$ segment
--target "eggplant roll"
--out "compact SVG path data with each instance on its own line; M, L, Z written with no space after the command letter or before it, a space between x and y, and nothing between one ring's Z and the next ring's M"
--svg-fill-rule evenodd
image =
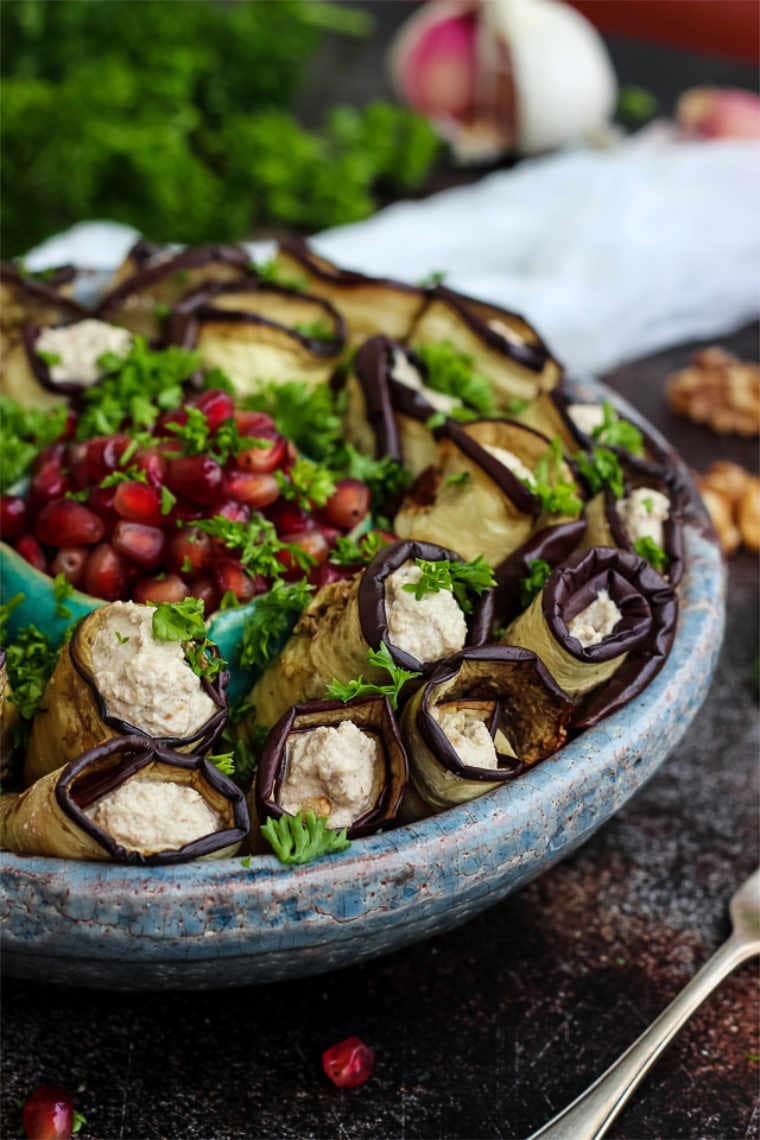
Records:
M361 574L321 587L304 612L280 655L271 663L252 690L250 698L256 709L258 722L271 727L292 704L324 697L331 681L345 683L361 675L369 682L382 683L388 679L384 671L368 665L368 652L386 644L397 666L420 673L462 648L470 640L466 617L451 591L445 589L416 598L414 593L403 588L420 580L421 572L414 559L462 561L458 554L437 545L406 540L383 547Z
M11 348L0 366L0 393L12 397L24 406L45 409L61 404L74 397L84 389L97 383L105 375L96 361L105 353L126 356L132 344L132 334L126 329L92 318L73 323L55 327L25 326L20 337Z
M153 607L130 602L114 602L94 610L79 623L67 645L63 649L43 697L42 708L34 718L23 776L26 785L117 735L143 734L165 747L183 751L207 752L226 722L226 671L220 672L212 683L198 676L190 666L181 642L155 639L152 632Z
M85 308L66 295L67 289L77 273L72 267L62 267L54 273L43 278L21 272L17 266L9 262L1 262L0 267L0 356L2 356L16 339L25 325L34 324L42 327L65 321L81 320L88 314Z
M409 759L412 783L423 800L436 810L470 800L513 778L563 746L575 705L559 688L537 656L528 650L507 646L486 646L467 650L440 664L422 687L413 694L402 716L402 735Z
M167 326L167 341L198 350L204 367L219 367L230 379L239 395L248 395L267 383L296 379L314 384L329 381L346 347L344 321L329 301L277 285L261 284L254 276L232 283L206 286L187 297L175 307Z
M558 383L562 370L535 329L522 317L499 307L470 298L438 285L430 294L430 301L416 321L408 340L410 347L437 342L447 342L473 359L475 371L490 381L499 407L508 410L513 401L533 400L540 392L550 390Z
M522 646L538 654L562 690L575 699L579 707L573 724L583 728L609 714L643 689L662 666L672 644L678 612L676 593L644 559L612 548L594 548L553 571L542 590L527 609L510 624L501 639L504 644Z
M197 755L183 755L157 746L143 736L129 735L114 738L41 778L22 793L0 796L0 848L20 854L144 864L166 864L235 854L249 830L249 818L244 793L211 763Z
M428 387L425 365L412 352L385 336L375 336L366 341L357 351L346 385L348 404L345 424L346 438L360 451L378 458L391 457L416 476L437 461L436 435L425 425L437 411L447 413L463 404L460 400Z
M636 554L635 543L650 540L665 554L666 564L656 569L675 587L682 577L684 550L683 530L686 501L685 487L677 475L651 464L622 463L625 479L624 496L618 500L608 486L589 501L586 508L587 529L582 548L612 547ZM645 555L646 546L640 552Z
M136 268L127 275L123 271L101 302L96 314L102 319L125 327L153 341L163 334L163 314L174 306L180 298L208 283L233 281L247 273L250 267L250 257L242 248L230 245L206 245L177 251L161 250L143 258L132 258Z
M537 464L548 452L550 441L538 432L508 420L483 420L461 425L450 420L442 430L436 470L424 472L410 490L395 519L394 530L402 537L447 544L469 560L481 553L494 568L522 545L537 528L561 521L560 516L542 516L541 501L530 489ZM562 462L552 476L575 487L571 469Z
M425 289L388 279L370 277L355 271L344 270L314 252L301 238L290 238L280 242L274 263L284 283L292 282L312 294L328 299L345 318L350 343L355 346L375 334L384 333L394 339L403 340L408 334L417 316L427 302L427 293Z
M252 793L258 822L311 810L317 817L325 817L330 828L346 828L350 839L369 834L394 823L408 782L408 762L388 699L380 696L346 701L313 701L291 707L271 730L264 745Z

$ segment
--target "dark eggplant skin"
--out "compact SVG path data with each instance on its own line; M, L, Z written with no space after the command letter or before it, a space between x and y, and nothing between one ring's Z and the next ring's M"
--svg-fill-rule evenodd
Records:
M429 561L441 561L462 562L463 558L457 553L439 545L415 540L400 540L381 549L368 565L361 578L357 598L362 636L370 647L377 648L385 642L395 663L405 669L428 674L437 663L424 664L389 641L387 634L387 620L385 606L385 580L408 560L423 559ZM468 644L474 643L470 625L471 615L465 615L468 627Z
M393 825L404 797L409 777L408 761L393 711L385 696L358 697L345 703L337 700L311 701L291 707L270 731L265 742L257 771L254 789L254 800L259 823L271 818L279 819L285 814L278 801L280 787L286 772L288 739L292 733L324 726L336 726L343 721L352 720L360 728L371 732L378 738L384 753L386 776L382 792L375 806L348 829L347 834L351 839L374 833L381 828Z
M105 321L131 294L144 291L164 279L184 270L196 269L215 261L220 262L239 269L241 276L247 272L251 259L244 249L238 246L218 244L186 248L177 252L175 256L161 260L157 263L150 264L158 250L152 249L148 256L142 258L142 265L104 296L94 315Z
M191 350L196 346L201 325L207 321L252 324L284 329L312 353L329 358L342 352L346 344L345 322L336 308L326 299L269 282L263 282L252 272L233 282L208 284L187 295L175 306L169 318L167 328L167 341ZM274 293L283 296L296 296L319 306L324 312L335 332L330 339L305 336L296 329L248 311L239 311L214 307L214 299L221 294L246 291Z
M64 295L59 291L61 287L71 282L76 277L76 271L73 266L61 266L53 277L45 279L22 273L13 262L3 261L0 265L0 284L9 288L22 297L26 297L31 304L41 304L59 308L63 319L80 320L91 314L89 310L71 298Z
M494 626L506 626L522 609L520 601L520 583L530 572L529 562L540 558L554 568L569 558L583 537L586 529L586 519L582 517L544 528L530 537L526 543L507 558L494 570L497 586L482 598L476 608L472 620L472 634L473 644L484 644L490 642Z
M485 422L512 423L521 431L526 432L546 440L546 447L550 447L550 440L539 432L533 429L506 418L481 418L469 424L462 424L448 419L442 430L470 460L479 466L522 513L530 515L535 519L539 516L541 509L540 501L512 471L493 456L468 433L467 429Z
M471 328L473 332L491 348L507 356L526 369L540 373L553 356L546 344L527 321L521 315L450 289L443 285L437 285L430 290L430 297L444 302L454 309L461 320ZM535 338L534 343L523 342L517 343L503 336L489 326L478 314L473 305L486 307L494 312L494 318L500 313L507 318L516 319L531 329Z
M297 236L289 236L279 240L278 244L282 252L302 264L304 269L327 282L345 287L370 285L385 285L401 292L422 296L430 292L419 286L415 286L395 279L369 276L354 270L343 269L314 253L304 238Z
M152 743L145 736L128 735L114 738L69 763L62 771L55 789L56 799L62 811L77 825L105 849L116 862L145 865L165 865L197 859L242 841L249 831L249 816L244 793L212 763L198 755L176 753ZM88 817L84 810L99 798L116 788L154 760L174 768L199 772L204 780L232 806L233 826L192 842L174 851L160 852L147 856L140 852L123 848ZM98 768L105 769L103 776L98 779Z

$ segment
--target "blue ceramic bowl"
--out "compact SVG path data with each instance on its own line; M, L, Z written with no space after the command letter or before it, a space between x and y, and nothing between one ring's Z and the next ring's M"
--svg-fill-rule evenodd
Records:
M256 856L247 869L239 859L147 869L3 855L0 901L4 968L14 976L115 989L226 987L318 973L378 955L455 926L515 890L577 848L649 778L682 737L706 695L720 648L724 617L724 568L721 554L700 512L694 491L695 513L686 528L686 568L681 587L681 613L673 650L664 668L644 693L616 714L510 784L427 820L355 842L347 852L297 869L285 868L272 856ZM589 398L599 397L600 386L591 387ZM632 411L616 399L624 415Z

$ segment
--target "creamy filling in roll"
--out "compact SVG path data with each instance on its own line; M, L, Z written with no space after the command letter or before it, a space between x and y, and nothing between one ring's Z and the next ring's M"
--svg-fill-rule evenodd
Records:
M87 319L66 326L44 329L37 338L34 347L36 353L52 358L48 366L50 379L54 383L74 382L87 386L96 383L104 372L97 362L106 352L125 357L131 348L133 337L127 329L117 327L96 319Z
M161 781L137 775L131 778L98 800L86 810L85 814L122 846L131 850L175 850L221 829L224 825L221 815L210 807L202 795L194 787L168 781Z
M532 485L535 481L535 477L533 473L522 461L517 455L507 449L498 446L485 444L483 448L499 462L519 478L525 482Z
M612 633L622 617L622 613L605 588L597 593L595 598L571 620L568 626L568 633L579 641L584 648L598 644Z
M587 436L591 436L594 430L604 424L604 411L602 405L591 403L572 403L567 408L567 414L578 429Z
M439 660L463 648L467 637L467 628L464 614L451 591L444 589L434 593L427 593L418 599L414 592L404 588L408 585L416 585L422 577L422 571L413 561L407 561L387 577L385 585L385 604L389 642L423 663Z
M670 518L670 501L666 495L651 487L641 486L631 491L629 495L616 503L616 509L632 544L643 538L649 538L662 548L664 544L664 523Z
M452 396L437 391L425 384L419 371L409 360L406 354L396 349L393 356L392 370L390 374L392 379L401 384L420 393L430 405L437 411L447 412L456 407L462 407L462 401Z
M431 714L448 738L462 764L469 767L494 769L498 767L498 758L494 741L481 713L474 709L460 706L454 703L448 705L444 704L431 708Z
M327 816L329 826L335 828L349 827L374 807L382 789L384 767L382 750L377 737L360 729L351 720L343 720L336 726L322 726L303 732L293 733L287 743L287 769L280 789L279 805L289 814L310 810L318 816Z

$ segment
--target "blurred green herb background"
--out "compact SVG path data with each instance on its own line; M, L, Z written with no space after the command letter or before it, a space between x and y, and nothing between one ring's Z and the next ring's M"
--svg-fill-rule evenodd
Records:
M362 110L340 106L327 111L321 130L304 130L291 111L301 78L324 33L358 37L371 31L366 12L317 0L192 0L4 0L0 5L3 38L1 128L2 247L4 256L14 256L56 231L82 219L107 218L129 223L154 240L191 242L242 239L254 228L277 226L311 230L365 218L377 207L377 194L402 194L424 185L438 146L428 122L402 108L377 101Z

